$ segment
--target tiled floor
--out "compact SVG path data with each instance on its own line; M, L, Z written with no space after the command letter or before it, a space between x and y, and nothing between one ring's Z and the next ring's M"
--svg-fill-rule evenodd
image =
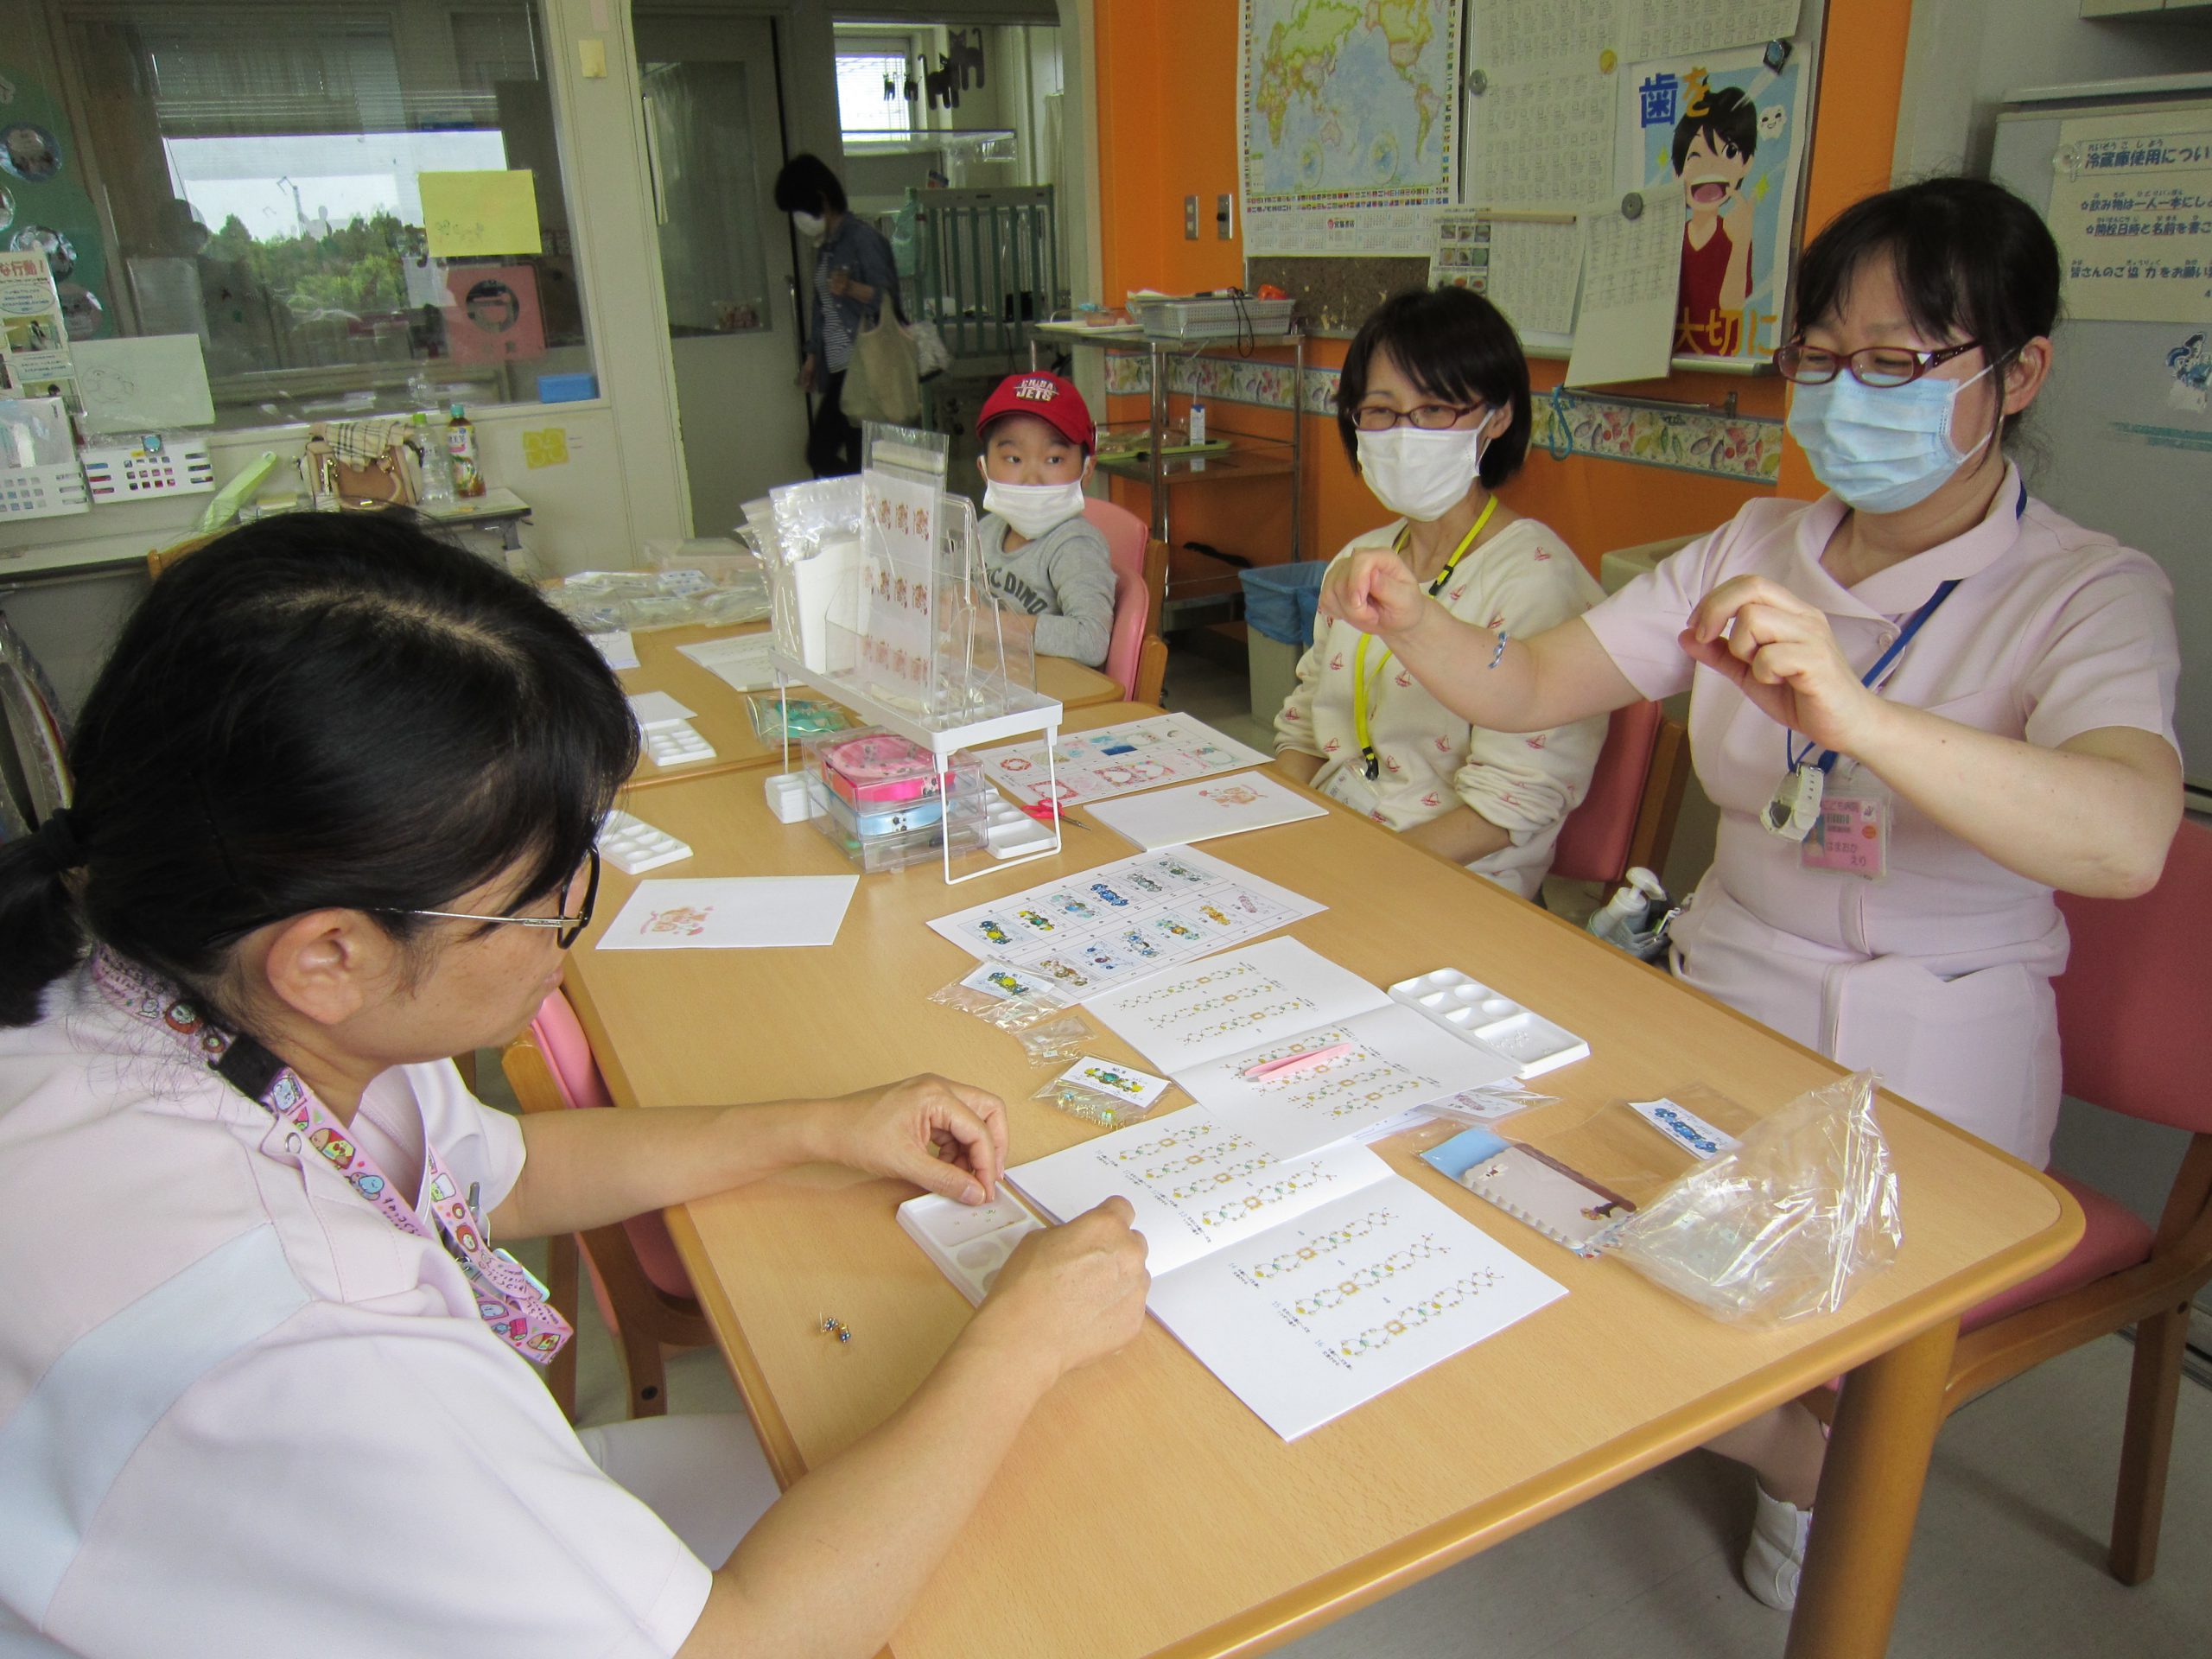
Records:
M2129 1590L2102 1567L2132 1346L2115 1337L2047 1364L1972 1406L1948 1424L1937 1446L1892 1648L1892 1659L2013 1659L2076 1655L2145 1659L2202 1659L2212 1651L2212 1389L2184 1383L2173 1452L2161 1564L2151 1584ZM1694 1452L1281 1650L1296 1659L1767 1659L1781 1653L1787 1622L1742 1591L1734 1571L1749 1518L1748 1477L1717 1459ZM1251 720L1241 676L1178 653L1166 699L1246 741L1269 747L1267 727ZM580 1332L579 1400L584 1422L620 1414L624 1394L619 1355L594 1311L586 1308ZM740 1408L718 1352L705 1349L669 1360L669 1400L677 1413ZM487 1096L499 1093L493 1056L481 1071Z

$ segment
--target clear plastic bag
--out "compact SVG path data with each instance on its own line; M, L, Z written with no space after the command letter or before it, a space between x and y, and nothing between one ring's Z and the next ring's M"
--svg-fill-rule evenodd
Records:
M1864 1071L1804 1095L1744 1133L1735 1148L1694 1166L1618 1229L1612 1250L1644 1275L1723 1319L1755 1326L1778 1324L1839 1309L1858 1285L1891 1262L1904 1238L1897 1184L1873 1109L1874 1074Z
M1082 1054L1094 1039L1094 1033L1080 1014L1071 1014L1020 1028L1015 1034L1033 1065L1063 1065Z
M824 700L796 696L782 697L773 694L755 694L746 698L748 714L756 739L764 743L792 741L823 733L849 729L850 722L840 706Z
M1431 1103L1422 1109L1433 1117L1472 1125L1485 1124L1528 1109L1560 1104L1560 1098L1535 1092L1510 1080L1480 1089L1473 1090Z
M949 983L930 995L929 1001L970 1014L1000 1029L1016 1033L1061 1014L1071 1006L1068 1001L1025 970L986 961L959 980Z
M1065 1072L1042 1084L1032 1096L1090 1122L1110 1128L1134 1121L1147 1115L1169 1088L1167 1079L1154 1077L1125 1064L1084 1056Z

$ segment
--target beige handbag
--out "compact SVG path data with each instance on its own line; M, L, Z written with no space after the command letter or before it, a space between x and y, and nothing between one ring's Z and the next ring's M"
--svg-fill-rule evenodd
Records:
M918 351L908 330L900 325L887 305L880 308L874 321L864 326L855 339L840 402L845 419L856 423L871 421L892 424L913 424L922 414Z
M410 423L397 419L311 423L300 467L310 496L334 495L341 506L353 508L418 505L422 498L420 461L409 440Z

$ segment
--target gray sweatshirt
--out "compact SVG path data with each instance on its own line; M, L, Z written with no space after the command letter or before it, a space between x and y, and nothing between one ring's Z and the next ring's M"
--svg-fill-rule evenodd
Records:
M1116 581L1103 534L1080 516L1070 518L1011 553L1004 548L1007 522L996 514L986 514L978 520L977 537L993 593L1005 607L1023 611L1035 618L1035 650L1040 654L1068 658L1093 667L1103 666L1108 656L1116 606Z

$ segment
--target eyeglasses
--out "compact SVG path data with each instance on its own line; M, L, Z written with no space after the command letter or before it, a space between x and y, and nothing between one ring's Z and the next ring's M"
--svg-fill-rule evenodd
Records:
M583 868L588 873L585 891L580 907L574 914L542 917L491 915L423 909L401 910L391 913L558 930L556 936L558 946L564 950L571 948L592 919L601 870L600 856L594 845L588 852ZM574 887L573 874L563 895Z
M1406 423L1422 430L1450 429L1459 420L1480 410L1482 405L1458 406L1442 404L1426 404L1404 411L1380 405L1363 405L1353 411L1352 421L1357 430L1380 433Z
M1781 376L1800 385L1832 383L1846 369L1861 384L1872 388L1895 387L1917 380L1935 367L1980 347L1980 341L1970 341L1948 348L1924 352L1904 347L1870 346L1843 355L1798 341L1789 343L1775 351L1772 360Z

